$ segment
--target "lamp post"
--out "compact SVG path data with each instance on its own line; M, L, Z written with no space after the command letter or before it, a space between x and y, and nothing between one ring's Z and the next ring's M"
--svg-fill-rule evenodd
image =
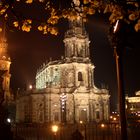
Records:
M101 128L102 136L103 140L105 140L105 134L104 136L105 130L105 124L103 123L101 124Z
M84 132L85 137L84 135L85 139L86 140L87 140L87 134L86 123L82 121L80 121L80 124L83 124L84 128L84 129L85 134Z
M57 125L52 125L52 131L54 135L54 140L56 140L58 129L59 129Z
M121 140L127 140L127 129L126 120L125 105L125 97L123 81L123 77L122 62L122 54L123 48L120 48L123 46L118 46L123 44L118 44L120 40L116 40L119 39L116 37L119 37L115 35L115 34L118 29L119 21L118 19L114 27L113 34L114 32L113 37L114 37L112 41L113 45L114 54L116 67L117 80L118 92L118 97L119 107L120 121L119 119L120 123L121 129L120 127L121 133Z

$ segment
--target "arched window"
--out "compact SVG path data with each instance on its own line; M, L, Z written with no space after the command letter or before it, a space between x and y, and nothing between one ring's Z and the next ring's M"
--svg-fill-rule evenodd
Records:
M78 81L83 81L82 72L78 72Z

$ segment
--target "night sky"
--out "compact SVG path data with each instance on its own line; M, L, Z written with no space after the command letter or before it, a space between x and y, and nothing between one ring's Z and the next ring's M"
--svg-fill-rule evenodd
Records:
M12 61L11 68L11 89L15 92L18 88L22 89L26 89L29 84L35 84L35 77L37 69L43 64L43 62L49 61L50 56L53 60L60 59L63 54L64 56L64 46L63 41L64 37L64 33L68 28L68 22L61 20L58 25L59 29L59 35L57 36L48 35L44 35L36 29L30 30L32 31L28 33L20 31L14 31L8 30L6 35L8 40L8 45L9 43L8 50ZM111 103L115 108L115 105L113 104L117 97L117 91L116 76L115 63L113 53L113 49L112 49L107 37L108 33L109 25L106 18L105 20L102 16L98 16L89 19L87 24L86 22L86 29L89 35L89 38L91 42L90 47L91 60L95 66L94 78L95 84L98 88L105 87L110 90L111 98ZM126 93L130 95L134 95L135 91L140 90L140 43L139 39L140 39L139 33L133 33L127 34L127 45L125 50L124 59L124 79L125 89Z

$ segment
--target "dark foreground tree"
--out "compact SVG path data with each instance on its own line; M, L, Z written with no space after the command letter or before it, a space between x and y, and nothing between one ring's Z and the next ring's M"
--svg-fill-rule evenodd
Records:
M140 2L137 2L137 0L1 0L0 3L0 22L2 22L6 21L8 27L11 29L15 28L22 31L29 32L34 26L35 25L37 29L43 33L43 34L47 34L49 33L55 35L59 34L58 33L57 25L61 19L68 19L72 20L76 19L78 15L82 16L84 21L87 21L89 15L93 15L97 13L99 13L107 15L109 20L110 24L114 24L118 20L122 20L126 22L128 24L133 24L135 31L139 31L140 29ZM37 11L37 15L34 14L35 11ZM2 31L2 26L0 30Z

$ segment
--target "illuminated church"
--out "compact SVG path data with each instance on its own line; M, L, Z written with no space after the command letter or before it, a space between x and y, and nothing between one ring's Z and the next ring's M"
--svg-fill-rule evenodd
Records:
M65 56L61 60L51 61L44 65L37 71L36 76L36 87L28 90L23 93L18 95L16 103L16 121L19 122L45 123L55 122L61 123L73 123L82 121L85 122L91 122L95 121L98 122L104 120L108 120L109 118L110 103L109 98L110 97L108 89L100 89L95 86L94 79L94 70L95 66L91 62L89 48L90 41L87 33L84 27L84 24L81 18L76 19L78 20L70 21L69 25L69 29L66 31L64 39L65 51Z
M7 49L8 43L7 45L6 38L4 37L2 37L0 41L0 69L1 73L4 73L2 74L1 74L3 79L1 84L2 84L1 86L4 92L4 96L0 98L3 98L5 103L9 103L11 101L12 97L11 93L10 92L10 77L11 79L10 68L11 60L8 54L7 50L8 48Z

